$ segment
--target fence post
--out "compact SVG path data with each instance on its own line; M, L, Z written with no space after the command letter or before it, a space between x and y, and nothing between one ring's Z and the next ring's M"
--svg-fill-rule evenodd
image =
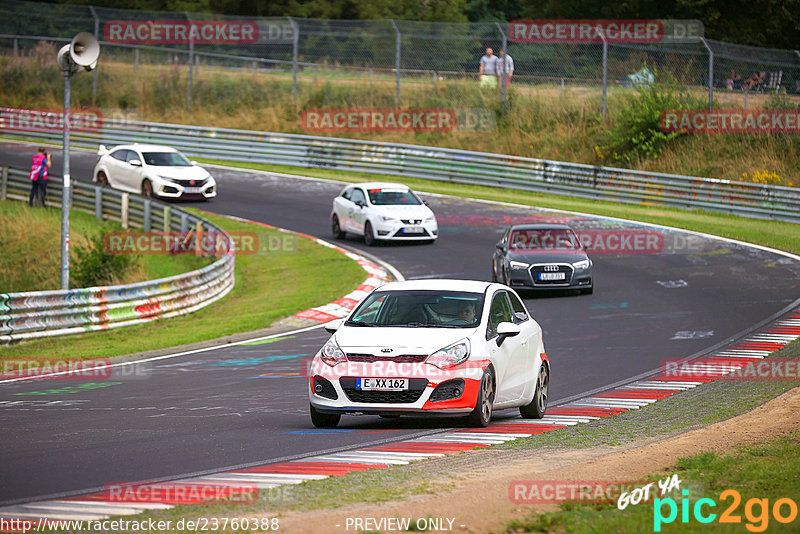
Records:
M602 81L602 117L606 119L607 111L607 88L608 66L608 43L603 31L599 31L599 33L603 42L603 51L602 66L603 70ZM599 26L597 30L601 30Z
M316 86L318 82L318 65L314 65L314 84L316 88Z
M180 231L182 235L184 235L188 233L188 217L186 213L184 212L185 213L181 213L181 224Z
M13 55L14 57L18 57L19 52L18 45L18 40L19 39L15 38L13 40Z
M296 96L297 90L298 59L299 37L299 26L295 22L292 17L287 17L292 27L293 33L293 49L292 70L293 74L292 90L293 100Z
M506 96L506 76L505 65L506 63L504 59L502 65L499 82L501 87L501 95L503 111L505 111ZM502 41L501 47L504 53L504 58L507 54L507 36L498 22L495 23L501 35Z
M94 186L95 192L95 216L98 220L102 218L102 186Z
M8 171L8 167L2 167L0 171L0 200L7 200L7 191Z
M163 230L167 233L171 231L171 206L167 205L163 209Z
M194 55L194 41L192 29L192 20L188 12L184 12L186 18L189 23L189 50L188 73L187 105L191 105L192 99L192 86Z
M707 50L709 54L708 79L708 94L709 110L712 110L713 106L713 91L714 69L714 56L713 51L706 41L706 39L701 37L700 39L703 44Z
M202 256L203 252L203 229L201 221L198 220L195 225L195 256Z
M561 99L563 100L565 97L565 82L564 78L561 78Z
M129 208L129 193L122 193L121 200L121 223L124 229L128 230Z
M98 72L97 67L93 69L92 94L92 105L94 108L96 101L97 84ZM94 7L90 5L89 9L94 19L94 37L99 41L99 18L97 15Z
M143 231L148 232L151 230L151 199L145 199L143 206Z
M400 79L401 57L401 33L398 27L393 19L389 19L396 33L396 64L395 68L396 72L396 89L395 102L399 104L400 92Z
M138 47L136 47L134 51L134 72L138 71L139 65L139 56L140 52Z

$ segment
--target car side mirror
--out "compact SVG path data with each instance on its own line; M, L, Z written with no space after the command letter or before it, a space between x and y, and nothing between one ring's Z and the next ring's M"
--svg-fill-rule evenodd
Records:
M198 164L198 162L194 160L191 160L190 163L192 166L197 166Z
M429 204L427 200L424 200L422 201L425 206L429 206Z
M326 323L323 327L328 333L332 334L336 332L342 325L344 321L341 319L336 319Z
M133 166L140 167L142 166L142 162L140 160L136 159L129 161L129 164Z
M366 204L365 203L364 201L359 200L354 203L360 208L364 208Z
M499 250L503 251L505 250L505 246L503 242L499 242L496 244L496 248Z
M506 338L516 336L521 333L521 328L520 326L510 322L503 322L498 325L497 330L498 335L497 342L498 347L503 343Z

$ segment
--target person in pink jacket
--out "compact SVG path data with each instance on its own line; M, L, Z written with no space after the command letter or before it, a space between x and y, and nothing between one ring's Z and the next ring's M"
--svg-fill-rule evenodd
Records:
M48 173L47 169L51 167L51 156L44 147L40 147L37 154L32 157L32 167L30 177L32 184L29 200L29 206L33 207L33 202L37 192L39 191L43 207L46 206L45 197L46 199L46 189Z

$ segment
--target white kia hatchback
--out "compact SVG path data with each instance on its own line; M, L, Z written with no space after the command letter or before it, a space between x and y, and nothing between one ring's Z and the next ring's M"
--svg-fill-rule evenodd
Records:
M361 413L387 416L433 414L465 415L473 426L488 426L494 409L518 408L524 418L543 418L547 407L550 370L539 325L530 315L514 290L498 283L438 279L389 283L376 289L365 298L346 319L328 323L325 330L334 333L311 361L308 375L311 419L316 427L335 427L344 413Z
M438 228L435 216L429 207L409 187L396 183L375 183L349 185L334 199L331 217L331 227L335 238L344 238L347 232L363 236L367 245L372 246L378 241L387 241L392 240L434 242L438 236Z

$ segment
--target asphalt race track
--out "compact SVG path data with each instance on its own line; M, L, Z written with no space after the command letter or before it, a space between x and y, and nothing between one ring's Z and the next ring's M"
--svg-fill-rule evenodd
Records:
M336 430L315 430L309 420L304 361L323 344L327 333L318 328L280 338L184 355L122 367L106 380L25 381L0 384L0 425L3 435L0 463L0 504L96 489L110 482L169 478L306 455L442 431L459 424L457 420L384 419L368 416L345 416ZM656 369L663 360L685 357L736 337L800 297L800 263L783 256L732 243L663 231L663 248L659 253L594 254L596 288L593 295L525 295L525 303L544 329L546 349L552 364L551 403ZM407 278L440 277L488 279L493 246L507 223L548 219L569 222L576 230L641 231L640 227L612 223L593 218L423 194L439 218L441 235L435 245L383 245L371 249L353 237L340 243L372 254L396 267ZM211 203L194 205L214 212L234 215L329 239L330 202L344 184L212 168L219 185L220 196ZM0 164L28 168L35 147L0 142ZM89 152L72 151L72 176L89 181L95 157ZM61 174L60 150L54 150L53 173Z

